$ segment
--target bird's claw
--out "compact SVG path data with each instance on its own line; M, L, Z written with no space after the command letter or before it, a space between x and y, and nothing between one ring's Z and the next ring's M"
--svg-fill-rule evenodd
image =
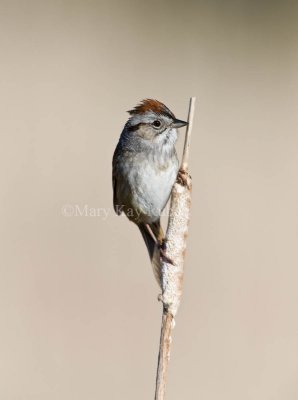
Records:
M160 257L162 261L170 264L174 265L174 261L169 257L167 256L164 248L160 247Z
M177 179L177 183L181 184L183 186L188 187L186 188L190 189L191 182L191 178L190 174L186 171L182 169L181 168L178 172Z

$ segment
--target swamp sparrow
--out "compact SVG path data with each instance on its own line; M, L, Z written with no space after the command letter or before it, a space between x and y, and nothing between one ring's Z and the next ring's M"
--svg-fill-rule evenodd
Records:
M146 99L129 112L130 117L125 125L114 153L112 178L113 182L113 200L115 212L119 215L124 212L129 219L137 225L140 230L147 247L156 279L160 283L160 258L162 254L164 235L160 222L160 215L167 203L177 176L179 167L175 146L177 138L177 128L185 126L187 122L176 119L173 113L163 104L156 100Z

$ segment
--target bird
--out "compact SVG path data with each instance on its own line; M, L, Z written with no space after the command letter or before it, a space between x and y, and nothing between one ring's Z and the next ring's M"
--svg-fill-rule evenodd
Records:
M187 125L187 122L176 118L172 111L157 99L144 99L132 109L128 111L129 117L123 129L113 155L112 166L113 203L116 214L120 215L124 212L128 219L137 225L141 233L147 248L156 280L161 286L161 259L164 255L163 248L165 236L160 221L161 214L168 201L179 170L179 164L175 146L178 135L177 129Z

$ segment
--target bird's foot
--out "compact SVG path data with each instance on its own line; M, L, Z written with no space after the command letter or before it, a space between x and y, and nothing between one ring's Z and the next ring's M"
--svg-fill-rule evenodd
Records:
M191 186L191 178L190 174L186 171L182 169L181 168L178 172L177 179L177 183L181 184L183 186L187 187L189 190Z
M166 247L165 243L166 243L165 239L163 239L160 244L159 247L160 253L160 257L162 261L170 264L174 265L174 261L169 257L166 254Z

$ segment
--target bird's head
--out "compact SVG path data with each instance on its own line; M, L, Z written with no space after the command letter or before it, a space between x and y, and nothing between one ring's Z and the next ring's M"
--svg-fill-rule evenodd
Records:
M127 123L127 128L131 134L151 143L158 145L168 144L169 145L174 145L177 139L177 128L187 125L187 122L177 119L173 113L162 103L156 100L150 99L145 99L133 109L129 111L130 117Z

